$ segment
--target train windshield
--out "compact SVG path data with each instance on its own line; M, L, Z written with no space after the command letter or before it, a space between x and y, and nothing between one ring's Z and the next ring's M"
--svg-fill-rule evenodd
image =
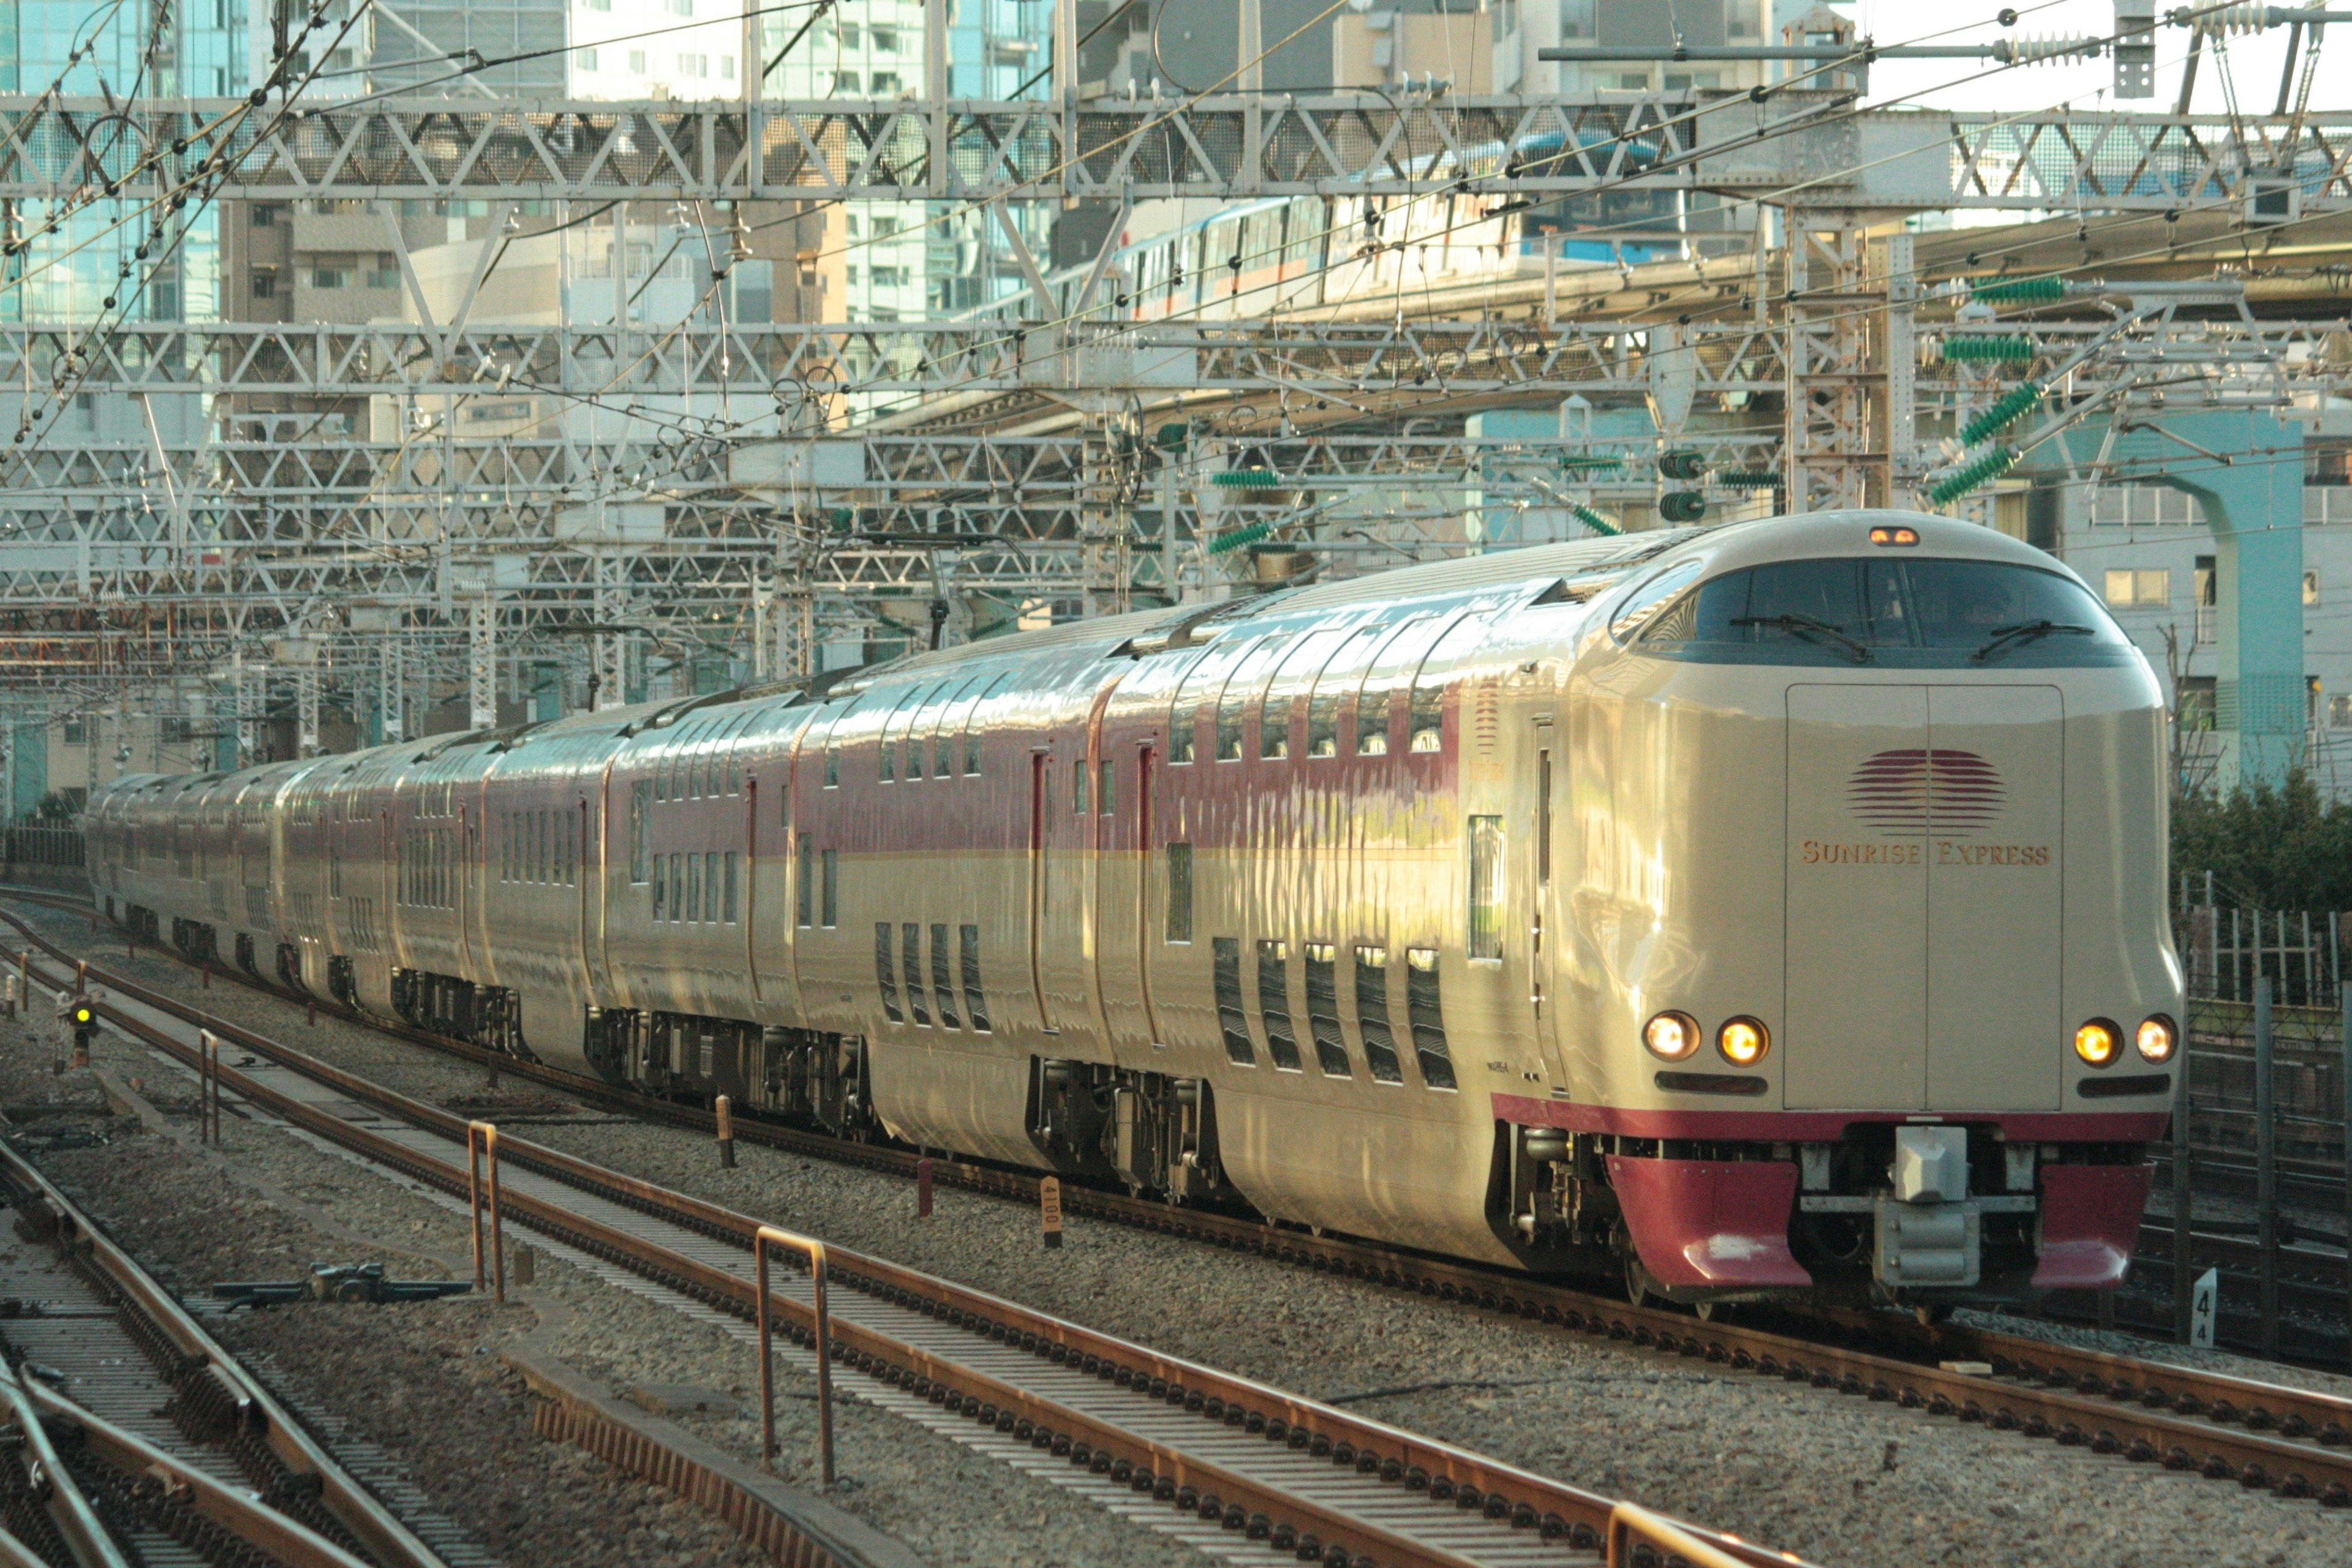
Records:
M2020 564L1979 560L1873 557L1791 561L1748 568L1703 583L1652 617L1637 639L1644 652L1701 660L1788 663L1886 663L1908 667L1981 665L1990 668L2112 664L2130 658L2130 645L2105 610L2077 582L2062 574Z

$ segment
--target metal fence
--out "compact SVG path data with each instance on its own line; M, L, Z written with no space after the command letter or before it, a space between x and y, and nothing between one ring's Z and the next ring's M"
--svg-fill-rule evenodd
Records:
M2161 1152L2158 1180L2168 1194L2172 1224L2145 1232L2134 1271L2144 1282L2169 1284L2175 1335L2189 1339L2194 1281L2208 1268L2218 1270L2228 1309L2221 1314L2220 1338L2275 1358L2284 1351L2305 1359L2352 1356L2352 1269L2339 1255L2352 1223L2352 1001L2344 984L2343 924L2336 914L2217 906L2189 903L2178 920L2189 992L2169 1147Z
M87 891L83 836L79 828L58 826L0 826L0 880L79 891Z

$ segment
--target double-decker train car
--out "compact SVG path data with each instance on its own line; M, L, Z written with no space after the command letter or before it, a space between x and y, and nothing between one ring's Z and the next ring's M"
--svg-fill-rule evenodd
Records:
M2041 552L1987 530L1911 513L1843 512L1527 549L1250 597L1072 624L786 684L197 777L129 777L97 793L87 816L92 889L110 916L192 956L667 1097L729 1095L744 1109L1531 1269L1621 1268L1634 1292L1703 1303L1787 1294L1941 1306L2121 1279L2169 1105L2181 984L2166 918L2162 707L2152 671L2077 578Z

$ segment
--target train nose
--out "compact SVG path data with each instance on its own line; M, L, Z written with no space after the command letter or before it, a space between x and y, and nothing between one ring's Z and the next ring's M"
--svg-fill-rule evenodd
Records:
M1783 1069L1790 1109L2053 1110L2059 1107L2063 1040L2060 976L2064 707L2055 686L1794 684L1787 689L1789 775L1785 914L1789 984Z

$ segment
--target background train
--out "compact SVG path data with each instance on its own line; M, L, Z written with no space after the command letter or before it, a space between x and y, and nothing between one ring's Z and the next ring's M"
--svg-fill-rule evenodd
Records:
M667 1096L709 1096L828 1126L1535 1269L1622 1266L1634 1290L1700 1302L1785 1293L1936 1304L2116 1283L2125 1269L2169 1104L2181 983L2166 916L2163 713L2154 675L2078 579L2038 552L1987 530L1906 513L1832 513L1538 548L1009 637L784 685L204 776L124 778L89 802L91 885L109 915L190 954Z

